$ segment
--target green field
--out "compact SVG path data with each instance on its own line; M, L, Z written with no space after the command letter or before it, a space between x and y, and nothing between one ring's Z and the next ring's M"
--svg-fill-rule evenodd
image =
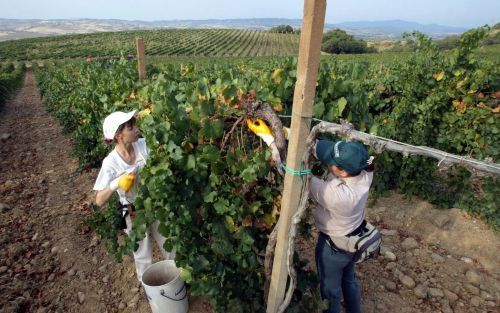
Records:
M157 64L194 62L199 63L228 63L239 62L243 59L247 62L248 58L252 58L255 62L259 62L277 58L298 55L300 34L285 34L251 30L223 29L167 29L165 30L151 30L99 33L58 36L15 40L0 42L0 62L13 61L34 61L80 59L90 57L104 58L135 55L135 40L138 36L144 39L145 52L148 57L148 63ZM335 59L347 61L367 61L371 63L393 63L407 60L411 52L383 52L367 54L352 54L330 55L323 53L322 59ZM478 48L478 56L482 59L500 62L500 44Z
M160 30L115 32L72 35L14 40L0 42L0 62L8 59L17 60L51 59L93 57L105 57L135 54L135 38L140 37L144 39L146 55L155 56L196 56L223 57L230 56L245 57L268 56L285 56L294 55L298 53L299 34L281 34L250 30L224 29L177 29L175 30Z

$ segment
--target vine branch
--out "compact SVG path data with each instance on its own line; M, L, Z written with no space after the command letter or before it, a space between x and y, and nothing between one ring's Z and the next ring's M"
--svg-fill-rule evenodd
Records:
M309 137L314 136L315 139L318 133L331 133L343 136L350 140L354 140L362 142L367 145L372 146L379 155L385 150L402 153L404 156L419 155L434 158L440 161L438 165L445 164L457 164L466 168L472 172L479 171L491 174L495 176L500 176L500 164L494 163L490 158L482 161L469 157L459 156L433 148L424 146L415 146L380 137L354 130L351 124L344 122L341 124L322 122L311 129ZM488 174L483 174L483 176L488 176Z
M225 134L225 135L223 139L220 150L223 151L223 150L225 146L226 142L233 132L234 132L236 128L241 122L245 117L246 116L240 116L233 125L229 132Z
M286 160L286 153L287 145L285 136L283 130L283 126L281 120L273 109L268 103L260 101L254 101L244 100L239 103L239 107L245 110L248 116L253 117L259 118L267 122L271 128L273 132L276 146L280 154L281 160Z

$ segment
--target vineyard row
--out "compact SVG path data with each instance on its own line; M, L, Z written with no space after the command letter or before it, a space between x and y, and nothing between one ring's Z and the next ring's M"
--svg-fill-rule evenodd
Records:
M26 60L43 59L79 58L91 56L105 57L118 56L122 53L126 55L135 53L135 37L144 38L146 55L163 56L205 56L218 57L225 56L242 57L265 56L287 56L296 55L298 51L299 35L274 33L252 30L222 29L186 29L184 30L170 30L136 31L88 34L72 35L66 35L54 37L25 39L9 41L0 43L0 62L9 59L22 61Z

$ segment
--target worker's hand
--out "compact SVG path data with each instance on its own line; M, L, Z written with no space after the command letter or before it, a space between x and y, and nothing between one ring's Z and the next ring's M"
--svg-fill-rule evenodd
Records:
M130 173L124 174L114 180L110 183L110 189L114 191L115 191L119 188L127 192L130 190L134 183L136 175L135 171Z
M247 124L250 130L256 134L258 136L269 146L274 142L274 137L271 130L266 123L262 120L258 118L254 119L256 120L248 119L247 120Z

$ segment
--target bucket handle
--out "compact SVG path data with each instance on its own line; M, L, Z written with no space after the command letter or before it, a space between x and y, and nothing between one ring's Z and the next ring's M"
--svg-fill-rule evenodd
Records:
M186 285L184 284L180 292L179 293L183 291L184 289L184 296L180 299L175 299L170 297L166 295L164 290L162 288L160 291L160 295L170 300L175 301L181 301L185 299L187 295Z

